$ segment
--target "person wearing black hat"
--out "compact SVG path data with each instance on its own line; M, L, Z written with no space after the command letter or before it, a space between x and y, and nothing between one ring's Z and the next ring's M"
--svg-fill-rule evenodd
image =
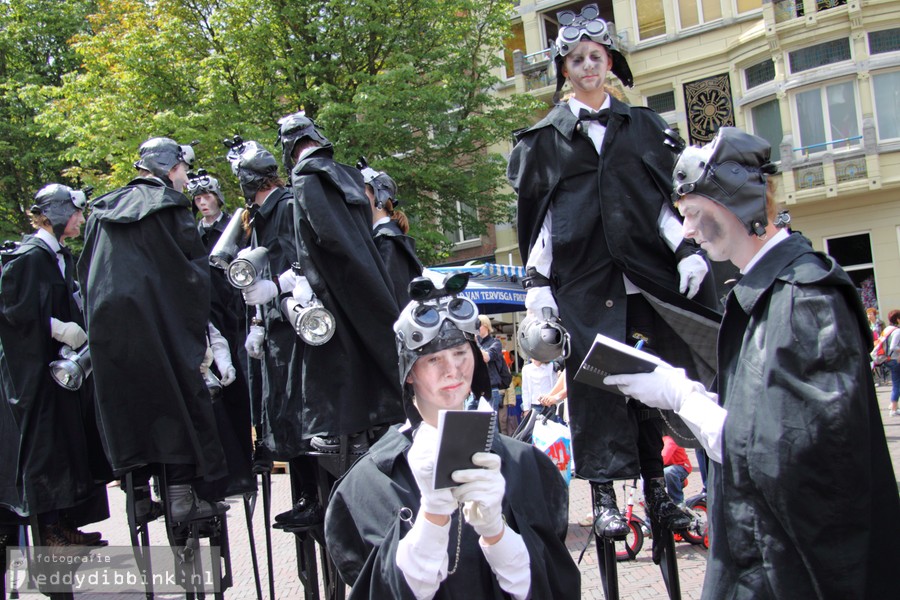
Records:
M365 191L370 203L373 222L373 234L375 245L390 276L395 297L399 306L404 306L409 302L408 285L412 279L422 274L423 266L416 253L415 240L408 235L410 227L408 219L404 212L399 209L400 201L397 197L397 184L385 171L377 171L368 165L363 158L357 164L364 178Z
M303 370L303 418L304 434L318 452L339 452L341 436L349 436L350 453L361 454L385 427L402 421L403 413L396 379L389 375L396 363L396 349L391 342L391 327L400 310L394 295L391 276L376 248L372 234L372 213L365 191L364 177L356 168L334 161L334 146L302 111L283 117L279 122L279 137L285 169L290 172L294 202L295 236L301 275L296 278L292 295L303 306L307 306L313 296L334 316L334 333L328 342L318 346L306 345L300 362Z
M63 388L53 380L49 366L64 346L78 350L88 342L74 278L75 265L65 240L80 236L87 196L85 191L54 183L43 187L35 196L30 212L35 234L26 236L17 249L4 256L0 284L0 399L5 400L0 424L0 505L22 516L37 515L43 544L52 547L101 543L101 533L82 533L76 527L108 518L105 484L112 475L103 451L95 418L90 378L78 390Z
M320 524L325 513L317 497L316 460L306 455L312 450L304 437L302 383L303 377L295 357L302 355L305 345L280 309L279 292L291 293L294 283L292 267L298 259L295 243L293 197L278 173L278 164L274 155L256 141L246 141L232 146L227 157L239 182L249 210L244 214L246 229L249 233L249 249L266 247L268 256L268 275L242 291L249 311L255 315L255 306L261 306L263 322L252 324L245 347L254 364L251 372L261 380L253 388L259 396L255 401L254 423L257 427L256 469L261 471L264 458L290 461L291 475L297 486L297 497L292 509L274 516L278 526L303 527Z
M488 373L475 339L479 325L477 308L470 300L451 293L449 280L438 282L419 277L414 282L430 284L428 297L415 299L405 308L394 326L399 356L399 376L408 421L401 427L392 427L335 486L326 515L326 546L344 582L352 587L352 598L503 598L560 600L580 597L580 574L565 546L568 508L567 489L552 461L534 447L500 435L494 436L490 452L478 452L471 459L476 468L454 471L456 487L435 490L432 479L437 443L439 410L462 410L470 393L480 396L491 393Z
M648 405L676 411L696 433L710 457L708 514L711 540L702 598L890 598L900 594L900 585L893 570L900 548L900 502L869 366L872 336L854 283L830 256L814 251L808 239L777 226L769 142L735 128L723 127L706 147L686 149L676 163L673 184L687 237L697 241L712 260L732 262L743 274L727 297L719 339L717 395L686 376L684 371L663 364L650 374L610 376L604 381Z
M207 329L210 313L210 277L208 259L184 191L194 156L193 147L160 136L142 143L135 166L139 175L125 186L95 199L86 227L84 249L78 263L78 274L83 286L87 331L90 342L98 412L108 444L106 453L117 476L138 469L142 480L163 465L168 485L166 503L169 517L174 521L211 517L228 509L226 505L199 499L196 485L223 479L228 476L222 447L202 369L209 367ZM149 488L141 486L137 517L158 518L150 503Z
M618 509L612 481L643 476L645 496L652 523L674 530L686 527L691 520L668 499L663 476L661 414L633 402L623 405L619 396L573 379L598 332L631 345L638 343L669 360L680 360L700 369L705 359L714 362L715 327L711 326L705 357L699 358L658 309L662 304L717 324L718 315L697 301L702 297L707 306L715 306L715 293L704 282L709 267L693 243L683 240L680 223L669 202L669 179L675 155L667 143L682 143L662 118L648 108L627 105L609 94L605 81L610 72L629 88L634 83L631 71L597 5L587 5L579 15L567 10L559 13L560 33L552 47L557 73L557 96L567 80L574 93L567 103L559 103L544 119L520 135L509 159L508 176L518 195L518 225L520 250L528 269L526 306L530 314L541 316L546 308L561 320L571 337L571 351L565 365L576 474L591 481L596 535L619 539L628 533L628 525ZM705 366L711 377L714 367Z

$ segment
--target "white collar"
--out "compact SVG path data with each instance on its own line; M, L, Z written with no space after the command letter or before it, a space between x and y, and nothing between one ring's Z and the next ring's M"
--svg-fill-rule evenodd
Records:
M58 253L61 249L61 245L57 239L55 238L53 234L42 228L36 229L35 235L49 246L51 250Z
M380 219L373 224L373 230L379 226L380 225L384 224L389 223L391 219L390 216L385 216Z
M572 96L568 101L568 105L572 113L577 117L582 108L591 112L597 112L595 110ZM604 101L599 110L611 108L610 96L608 92Z
M778 232L769 239L766 242L741 271L740 271L742 275L748 273L753 266L761 260L763 256L779 243L788 238L789 234L787 229L778 229Z

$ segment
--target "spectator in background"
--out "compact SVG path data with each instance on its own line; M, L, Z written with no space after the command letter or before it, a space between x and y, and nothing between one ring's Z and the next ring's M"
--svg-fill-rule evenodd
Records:
M495 412L499 409L503 396L500 389L500 372L503 359L503 351L501 342L492 335L493 329L490 318L485 315L479 315L480 326L478 336L478 343L483 360L487 364L491 387L491 404ZM478 398L473 397L467 400L466 409L473 410L477 408Z
M870 327L873 333L873 338L876 339L880 336L884 328L884 322L879 317L879 313L877 309L873 307L866 308L866 313Z
M557 380L557 376L554 371L552 363L544 363L533 359L522 368L522 413L524 418L532 408L541 406L541 397L549 394Z
M895 309L889 312L888 317L890 326L884 330L884 338L880 341L884 348L889 359L883 364L887 366L891 374L892 386L890 401L889 415L892 417L898 416L898 398L900 398L900 361L897 360L900 355L900 334L897 333L897 328L900 327L900 310Z
M684 503L684 494L683 490L687 477L692 472L692 467L686 453L685 449L678 445L671 436L665 435L663 439L662 455L664 467L664 474L666 481L666 491L675 503L680 505Z

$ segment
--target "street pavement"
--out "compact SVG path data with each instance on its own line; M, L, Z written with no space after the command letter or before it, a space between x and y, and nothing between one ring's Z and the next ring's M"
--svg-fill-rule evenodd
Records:
M228 520L234 584L225 594L229 600L256 599L250 550L242 501L236 499L230 501ZM648 539L635 560L618 563L618 577L621 599L647 600L668 598L659 568L651 560L650 543ZM304 591L297 577L294 535L272 529L275 585L275 598L293 599L304 597ZM590 493L587 481L573 480L570 489L569 527L567 545L576 561L588 542L589 529L578 524L590 510ZM676 547L682 596L685 600L699 598L705 570L706 551L702 547L678 542ZM111 519L85 529L101 531L112 546L127 546L130 542L125 517L124 492L111 486L109 492ZM887 410L890 384L876 388L896 478L900 481L900 417L889 417ZM582 579L582 599L604 599L598 570L596 549L591 542L580 564ZM291 504L289 477L283 474L272 475L272 515L288 510ZM270 598L267 583L262 503L260 498L253 521L261 571L264 598ZM695 467L685 492L687 498L700 492L702 487L693 451L687 451ZM151 545L166 545L164 528L161 521L151 526ZM96 597L100 600L112 600L118 597L131 600L139 596L118 596L110 594L82 594L80 598ZM620 505L624 498L621 485L616 485ZM159 594L157 598L176 598L181 596ZM636 507L636 511L643 517L643 510Z

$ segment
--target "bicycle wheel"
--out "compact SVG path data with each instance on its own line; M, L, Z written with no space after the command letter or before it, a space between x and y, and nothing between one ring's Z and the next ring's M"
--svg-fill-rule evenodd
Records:
M702 497L695 500L688 502L687 507L690 508L692 521L690 526L682 533L683 538L690 543L696 545L701 545L705 548L709 548L707 514L706 499Z
M624 540L619 540L615 542L616 554L616 560L620 562L635 559L637 554L641 550L644 541L644 537L640 521L634 518L628 521L629 528L629 532Z

